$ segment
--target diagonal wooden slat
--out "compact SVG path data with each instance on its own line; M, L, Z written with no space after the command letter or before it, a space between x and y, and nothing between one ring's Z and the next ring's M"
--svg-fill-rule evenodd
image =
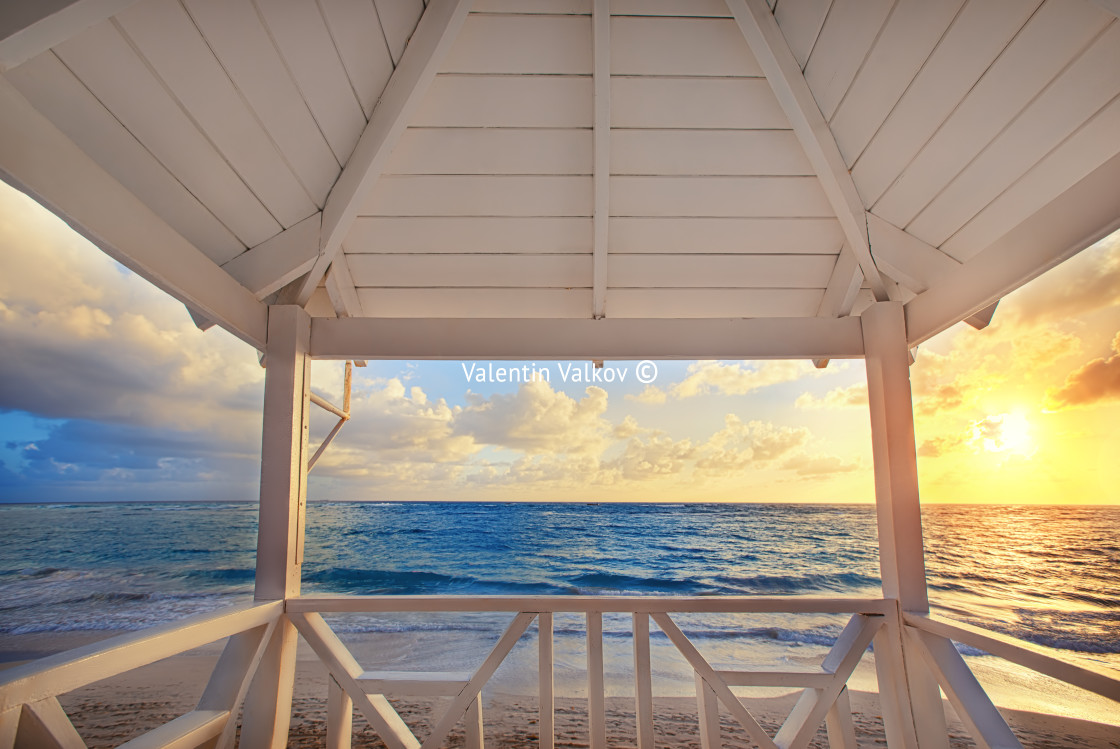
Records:
M732 692L724 680L703 657L691 642L670 618L667 613L651 613L652 618L669 638L701 678L708 684L731 713L747 732L753 741L765 749L777 749L777 745Z
M498 642L463 690L452 702L442 719L437 723L432 732L422 745L420 749L434 749L440 746L454 725L463 717L471 703L477 698L482 688L491 677L535 617L536 613L519 613L515 617Z
M847 687L845 686L830 709L826 718L826 725L829 744L829 749L859 749L852 717L852 710Z
M367 695L356 680L364 670L319 614L313 613L299 614L293 613L288 616L293 623L327 668L331 675L350 696L374 729L391 749L416 749L421 744L383 695Z
M1022 749L1022 745L1015 736L955 647L949 639L908 627L905 636L914 644L937 679L957 714L981 749Z
M308 275L296 285L294 301L304 307L338 252L362 202L380 176L389 156L434 77L441 61L457 35L468 13L471 0L432 0L424 12L396 68L379 99L353 153L327 198L322 214L322 226L319 242L319 256Z
M22 712L16 712L18 719L14 745L18 748L23 747L35 747L35 749L86 749L86 744L74 727L55 696L23 705Z
M254 675L279 621L275 619L267 624L230 637L214 669L196 708L197 711L223 710L232 715L236 715L238 707L244 699ZM236 730L236 720L227 720L214 749L228 749L233 746Z
M819 179L829 203L835 212L849 246L857 258L875 298L880 301L888 300L887 289L872 256L869 244L864 206L830 129L770 9L765 0L727 0L727 4L755 56Z
M833 674L832 683L821 689L806 689L775 737L775 743L783 749L801 749L807 745L844 688L848 679L883 623L883 617L875 617L858 614L851 618L822 664L824 670Z

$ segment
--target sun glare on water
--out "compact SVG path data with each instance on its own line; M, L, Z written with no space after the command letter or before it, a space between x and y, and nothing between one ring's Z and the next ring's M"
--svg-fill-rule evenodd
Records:
M1031 432L1031 426L1025 415L1019 412L990 415L972 427L972 443L987 451L1012 456L1030 457L1037 450Z

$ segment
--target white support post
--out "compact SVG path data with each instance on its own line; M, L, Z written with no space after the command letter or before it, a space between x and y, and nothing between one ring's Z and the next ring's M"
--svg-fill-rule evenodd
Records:
M905 746L913 740L920 749L948 749L948 739L939 687L917 653L909 653L901 635L901 611L929 612L926 584L916 456L912 395L909 374L909 357L903 305L898 302L876 302L861 314L863 332L873 451L881 574L884 597L898 600L899 609L886 629L893 635L877 638L877 643L886 644L892 653L875 652L881 690L885 703L896 699L901 709L894 715L914 726L893 726L887 730Z
M258 600L280 600L299 595L300 586L306 495L310 381L310 317L302 308L290 305L269 307L267 358L262 445L262 463L255 595ZM246 700L241 738L241 746L283 748L287 743L296 656L297 632L288 620L282 617L268 646Z

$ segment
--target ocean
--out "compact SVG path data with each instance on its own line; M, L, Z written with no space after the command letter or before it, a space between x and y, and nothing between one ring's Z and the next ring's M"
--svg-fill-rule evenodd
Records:
M303 585L304 593L494 595L546 594L879 596L879 580L874 507L864 505L727 504L315 503L308 506ZM33 633L134 630L248 599L252 590L256 525L255 504L11 504L0 508L0 641ZM1120 506L934 506L923 508L930 596L936 612L1120 668ZM678 622L712 661L811 663L833 642L847 618L827 615L694 615ZM506 621L497 615L412 615L333 616L331 623L346 638L379 632L413 644L376 657L396 664L426 639L440 669L468 662L487 648ZM579 693L584 624L577 615L557 615L557 678ZM683 693L692 688L687 668L672 667L671 644L655 638L654 656L669 663L662 671ZM628 649L629 617L606 617L607 648ZM621 652L608 663L608 691L625 692L628 655ZM530 659L533 649L525 645L510 658ZM995 659L964 647L969 660Z

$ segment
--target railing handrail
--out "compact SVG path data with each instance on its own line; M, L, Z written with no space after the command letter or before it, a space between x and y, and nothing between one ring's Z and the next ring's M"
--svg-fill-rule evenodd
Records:
M123 634L39 659L0 672L0 713L13 708L66 693L99 680L112 677L154 662L266 624L278 618L283 612L283 601L244 603L143 630Z
M524 596L371 595L334 595L330 596L299 596L285 600L285 612L290 613L387 613L436 612L629 613L779 613L858 614L881 615L896 612L897 602L893 599L875 598L797 596L609 596L587 595Z
M1120 702L1120 673L1077 656L1064 654L1060 657L1049 652L1049 648L938 615L903 612L904 625L970 646L1032 670L1113 700Z

